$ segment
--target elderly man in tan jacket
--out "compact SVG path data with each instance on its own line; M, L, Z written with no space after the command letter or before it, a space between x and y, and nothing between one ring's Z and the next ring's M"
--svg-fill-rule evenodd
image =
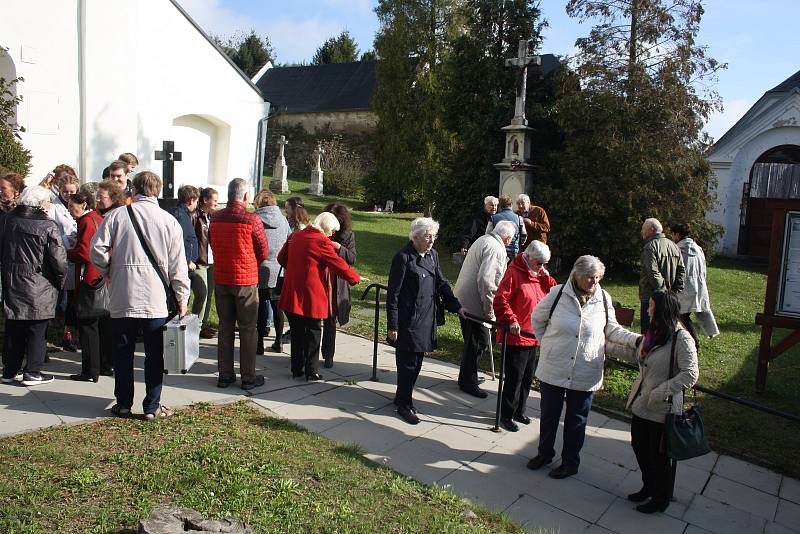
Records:
M478 238L469 249L463 263L453 292L464 308L471 313L494 320L493 300L498 286L506 270L507 262L506 248L516 236L517 227L512 221L500 221L491 233ZM479 398L487 398L487 393L478 387L477 363L481 355L488 351L491 341L489 329L482 325L460 317L461 327L464 343L458 383L461 390Z
M135 201L127 207L118 208L107 214L91 242L90 255L92 262L109 283L110 295L109 310L112 324L116 403L111 412L120 417L130 417L134 393L133 358L137 335L141 333L144 339L145 357L144 365L146 393L143 403L145 418L149 420L171 415L171 411L160 403L163 375L163 353L162 328L169 318L171 306L181 316L185 315L189 297L190 288L181 227L173 216L159 207L157 197L162 187L162 179L152 172L144 171L134 177L133 186L136 193ZM152 260L148 257L145 247L149 249ZM137 224L141 234L141 240L137 231Z

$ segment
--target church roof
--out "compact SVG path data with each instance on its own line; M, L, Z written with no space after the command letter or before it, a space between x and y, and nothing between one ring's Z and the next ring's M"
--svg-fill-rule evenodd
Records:
M271 102L273 111L295 113L370 110L371 100L376 88L376 69L377 61L360 61L347 63L289 67L275 67L268 70L256 83L265 98Z
M791 76L775 87L766 93L787 92L792 89L800 87L800 70Z

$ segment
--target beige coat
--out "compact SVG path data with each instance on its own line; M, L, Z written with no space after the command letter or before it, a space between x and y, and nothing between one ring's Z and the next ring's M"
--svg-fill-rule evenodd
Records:
M683 389L691 388L697 381L699 373L697 354L694 342L688 332L679 325L675 335L677 336L675 355L675 377L668 379L672 337L664 345L653 347L642 363L633 353L629 358L639 365L640 373L632 387L627 406L636 416L663 424L667 413L681 413L683 404ZM668 403L669 395L673 396L672 406Z
M135 231L126 208L120 207L107 214L92 240L90 246L90 255L92 262L101 274L109 280L110 294L109 310L112 318L162 318L168 315L166 293L162 283L147 257ZM190 287L184 249L182 228L172 215L160 208L155 198L137 195L132 207L147 242L157 263L171 285L180 304L187 305L189 297Z
M463 307L468 311L476 315L481 315L492 320L495 318L493 307L494 296L506 270L507 264L507 255L506 248L499 236L495 234L488 234L477 239L469 249L463 263L455 286L454 293Z

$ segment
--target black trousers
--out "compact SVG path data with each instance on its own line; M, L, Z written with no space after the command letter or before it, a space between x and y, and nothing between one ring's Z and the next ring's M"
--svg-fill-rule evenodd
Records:
M633 415L631 425L631 441L642 475L643 486L646 491L656 503L664 504L668 503L672 494L672 473L670 460L662 450L662 444L664 432L664 424L651 421Z
M270 299L270 306L272 307L273 317L273 326L275 333L275 339L279 344L280 342L283 331L284 325L284 318L283 311L279 309L279 300Z
M514 416L525 414L527 401L532 383L534 367L534 351L539 347L527 346L513 346L509 345L506 350L505 379L503 386L501 405L501 417L508 420Z
M28 373L39 373L43 365L46 353L46 335L49 319L39 320L16 320L6 319L3 358L4 369L2 374L6 378L11 378L21 370L23 361L27 354L27 361L24 371Z
M101 371L111 371L113 367L113 348L110 318L78 319L78 325L80 340L82 364L82 374L90 376L94 378L98 377Z
M459 318L464 344L458 381L459 386L463 388L474 388L478 387L478 362L481 357L488 352L491 341L491 337L489 329L477 323L463 318Z
M394 404L401 407L413 408L412 394L415 384L421 370L424 354L423 352L416 352L397 349L396 352L397 377L397 386Z
M335 352L335 348L337 328L337 316L333 314L323 321L322 348L322 355L324 359L333 359Z
M288 319L292 333L290 354L292 375L303 375L307 376L318 373L319 366L320 344L322 332L322 320L304 317L293 313L287 313Z

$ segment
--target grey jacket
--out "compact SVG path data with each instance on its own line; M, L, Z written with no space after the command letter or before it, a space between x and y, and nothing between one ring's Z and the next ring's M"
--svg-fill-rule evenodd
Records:
M49 219L43 210L27 206L17 206L14 210L5 216L0 231L0 252L2 259L2 268L3 306L6 318L13 320L41 320L53 318L59 291L63 284L67 270L66 252L63 246L61 232L56 223Z
M266 206L256 209L255 213L260 217L264 227L269 250L266 263L259 266L259 279L258 286L260 289L276 287L280 266L277 261L277 255L287 240L291 231L287 219L282 213L279 206Z

